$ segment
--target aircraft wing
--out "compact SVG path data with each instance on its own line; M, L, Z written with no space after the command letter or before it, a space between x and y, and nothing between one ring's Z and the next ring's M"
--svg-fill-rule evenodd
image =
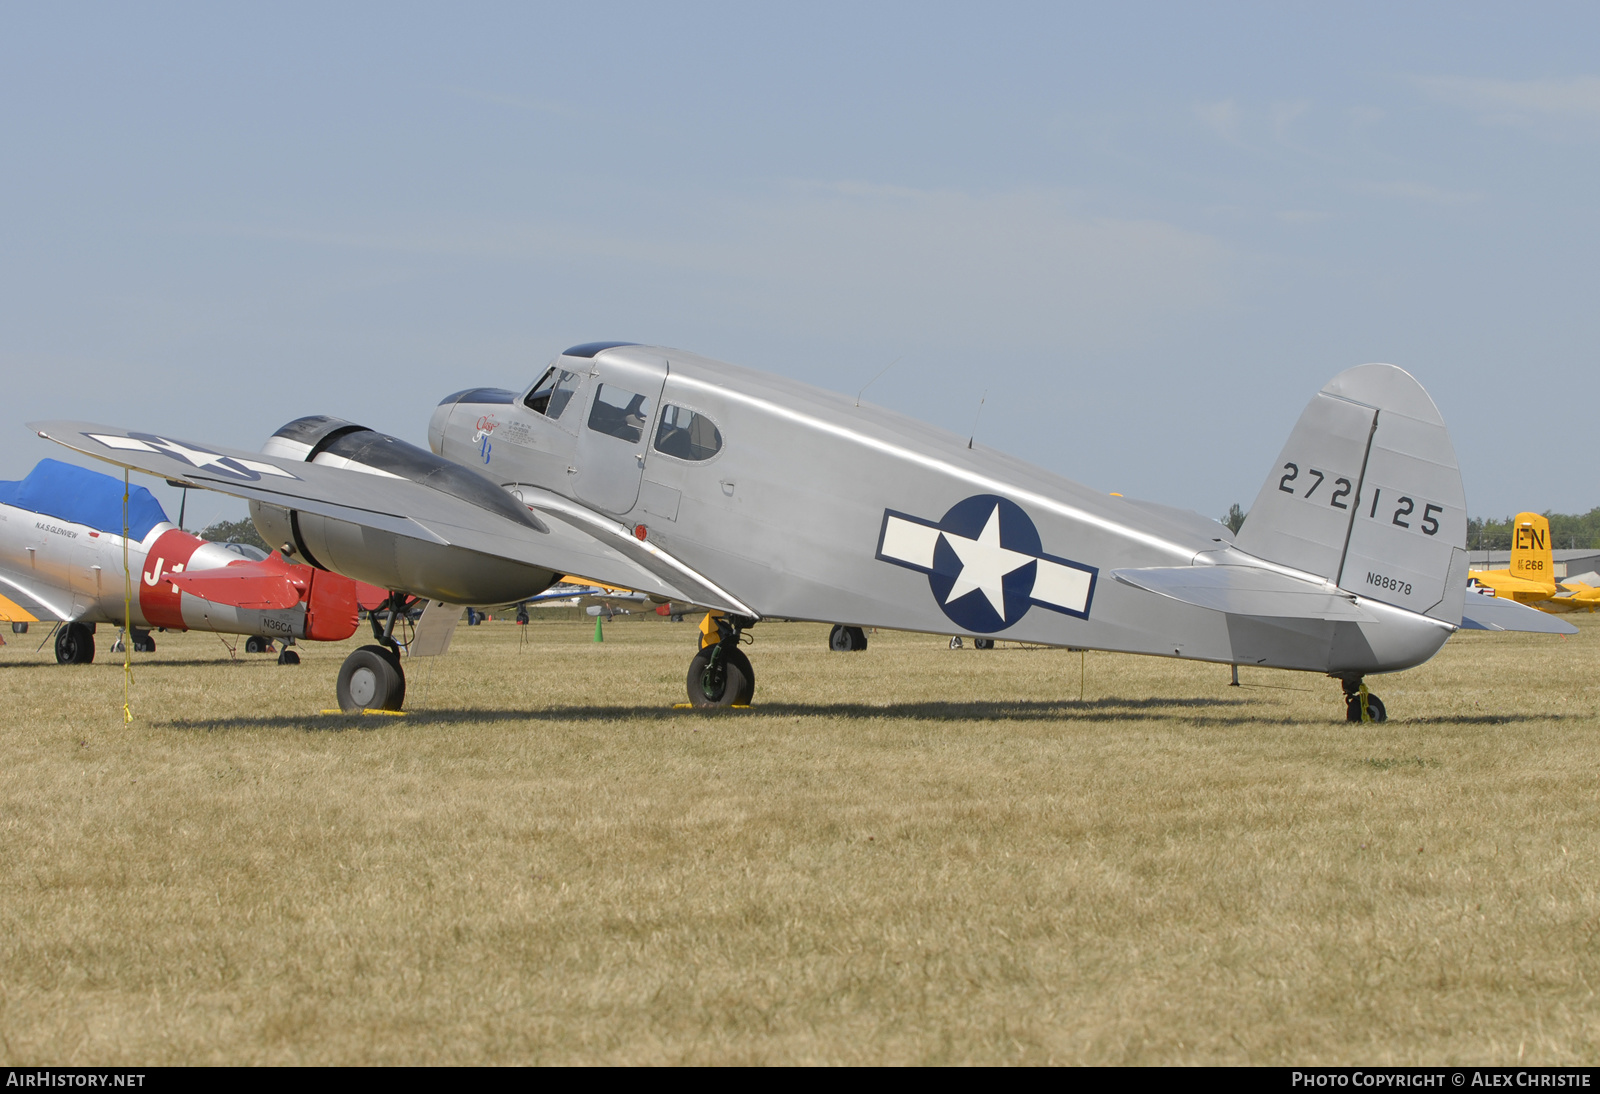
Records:
M1353 596L1322 584L1315 584L1275 571L1249 566L1225 565L1199 566L1122 569L1111 572L1119 582L1196 606L1232 614L1272 617L1301 618L1371 622L1375 617L1356 604Z
M1463 609L1462 629L1513 631L1569 635L1578 633L1578 628L1550 614L1506 598L1479 594L1468 594Z
M515 520L457 496L408 479L303 462L83 422L55 421L28 424L38 435L83 454L133 470L254 501L320 515L438 545L457 547L499 558L665 596L752 617L757 614L702 575L652 544L637 540L628 528L559 495L523 487L527 520Z
M44 586L31 574L6 566L0 566L0 622L68 621L71 617L72 597L69 592Z

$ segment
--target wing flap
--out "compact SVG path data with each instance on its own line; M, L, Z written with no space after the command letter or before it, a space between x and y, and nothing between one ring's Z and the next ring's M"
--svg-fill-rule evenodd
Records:
M1199 607L1231 614L1274 618L1303 618L1341 621L1372 622L1377 618L1357 605L1352 596L1275 571L1246 566L1189 566L1113 570L1113 576L1121 583Z

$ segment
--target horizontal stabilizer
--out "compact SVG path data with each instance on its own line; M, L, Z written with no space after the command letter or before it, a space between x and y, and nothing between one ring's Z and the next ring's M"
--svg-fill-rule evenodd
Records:
M1465 629L1538 633L1569 635L1578 633L1578 628L1550 614L1506 598L1470 593L1465 599L1461 627Z
M1190 566L1115 570L1113 575L1119 582L1199 607L1232 614L1268 617L1370 622L1376 618L1356 604L1352 595L1277 572L1250 566Z
M281 610L296 606L300 601L300 591L294 584L288 567L281 562L264 561L236 563L212 569L166 574L165 579L184 592L214 603L255 610Z

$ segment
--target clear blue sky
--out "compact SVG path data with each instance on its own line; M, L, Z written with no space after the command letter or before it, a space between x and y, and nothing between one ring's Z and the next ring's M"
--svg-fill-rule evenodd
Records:
M966 433L987 390L977 438L1095 487L1220 515L1233 500L1249 505L1302 405L1337 370L1374 359L1403 365L1426 384L1452 427L1474 515L1600 506L1594 418L1600 275L1600 9L1590 5L827 5L19 5L0 6L0 366L10 427L0 430L0 477L13 479L58 450L21 429L33 417L81 417L254 449L284 420L325 411L423 443L428 411L443 393L476 384L519 386L565 345L602 338L662 342L852 393L897 356L868 399ZM241 503L191 500L190 522L244 514Z

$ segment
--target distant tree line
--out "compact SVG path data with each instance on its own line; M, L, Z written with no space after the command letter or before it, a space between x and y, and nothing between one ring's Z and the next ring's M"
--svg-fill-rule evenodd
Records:
M1584 514L1578 515L1547 512L1543 514L1550 523L1552 549L1583 548L1600 548L1600 506ZM1514 516L1508 516L1497 520L1486 518L1471 518L1468 522L1468 546L1474 550L1510 550Z
M237 542L253 545L269 552L274 549L263 540L249 518L235 521L218 521L208 526L197 534L200 538L214 542Z

